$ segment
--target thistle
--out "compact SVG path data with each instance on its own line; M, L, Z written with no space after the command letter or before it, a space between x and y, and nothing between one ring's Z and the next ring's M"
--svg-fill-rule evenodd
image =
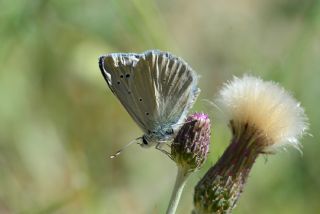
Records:
M167 212L168 214L175 213L176 209L182 193L184 186L189 175L193 172L201 167L206 160L209 149L210 137L210 121L207 115L202 113L195 113L187 118L184 124L176 136L171 146L171 155L172 159L177 163L178 171L176 181L172 194Z
M235 206L239 197L243 190L250 171L257 157L261 154L270 154L275 152L279 149L287 146L300 147L299 140L308 128L307 119L303 109L300 105L291 95L278 85L272 82L266 82L258 78L250 76L244 76L242 79L236 78L224 85L219 94L218 102L221 109L226 113L230 128L232 132L232 139L230 144L222 156L215 165L211 168L200 181L195 188L194 203L195 206L194 213L230 213Z

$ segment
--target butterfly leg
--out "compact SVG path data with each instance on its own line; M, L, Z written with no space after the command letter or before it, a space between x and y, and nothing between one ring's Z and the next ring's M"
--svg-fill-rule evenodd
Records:
M167 145L169 144L161 143L157 143L155 148L160 151L166 155L171 159L173 160L173 159L170 152L169 152L162 147L165 145L169 146Z

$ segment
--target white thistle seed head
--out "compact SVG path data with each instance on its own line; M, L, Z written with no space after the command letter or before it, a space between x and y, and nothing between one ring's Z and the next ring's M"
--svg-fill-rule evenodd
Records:
M234 130L239 133L245 126L254 127L266 140L264 142L263 151L267 152L290 145L299 148L299 140L308 128L308 120L304 112L304 110L296 100L283 88L274 82L268 81L264 81L259 78L247 75L245 75L241 78L234 77L234 79L225 84L223 88L220 90L217 101L219 106L226 115L228 120L231 122Z

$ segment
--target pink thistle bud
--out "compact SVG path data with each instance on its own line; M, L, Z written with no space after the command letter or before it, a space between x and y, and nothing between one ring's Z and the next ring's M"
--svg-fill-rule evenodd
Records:
M194 113L187 118L185 124L181 128L174 140L171 146L171 155L173 159L179 167L183 168L187 171L193 171L200 168L206 160L209 149L210 139L210 120L206 114L202 113Z

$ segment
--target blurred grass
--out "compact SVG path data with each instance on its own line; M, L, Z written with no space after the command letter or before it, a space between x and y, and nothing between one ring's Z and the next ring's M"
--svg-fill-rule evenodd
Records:
M148 49L168 50L184 58L201 75L200 84L202 91L193 111L209 111L214 125L210 159L204 168L189 182L178 209L179 213L189 213L192 208L193 187L205 171L222 153L228 143L229 131L216 111L207 107L202 99L212 99L222 83L233 76L249 72L281 83L301 102L310 118L312 138L308 136L303 139L303 156L293 150L268 157L267 163L262 156L253 169L248 185L234 213L320 213L319 199L320 195L320 169L318 165L320 114L318 109L320 90L320 2L316 0L298 1L285 0L225 2L221 0L195 2L177 1L117 0L103 1L20 0L16 1L0 1L0 213L164 213L174 181L175 165L157 151L131 148L116 160L108 160L108 155L142 133L137 127L107 87L98 69L97 58L104 53L117 52L141 52Z

